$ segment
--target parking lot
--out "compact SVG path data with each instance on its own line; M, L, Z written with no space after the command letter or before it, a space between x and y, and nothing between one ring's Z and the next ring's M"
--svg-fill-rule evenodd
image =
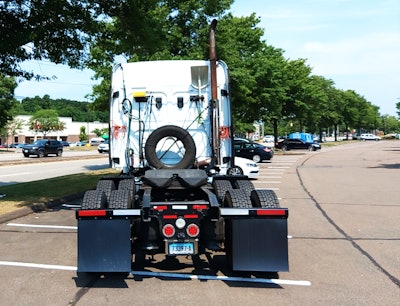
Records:
M346 305L396 305L400 295L400 235L398 224L400 191L394 187L400 180L400 163L397 156L400 151L400 144L396 142L357 143L319 152L299 152L274 156L273 161L260 163L261 174L254 184L256 188L267 188L275 190L283 207L289 207L289 246L290 272L273 275L235 274L227 270L223 253L208 253L195 258L195 265L190 257L167 260L160 255L138 259L133 268L133 272L130 276L110 275L98 277L76 277L76 223L74 211L80 204L80 198L53 209L15 219L0 225L0 300L7 305L197 305L211 304L230 305ZM373 192L374 186L382 186L379 193Z

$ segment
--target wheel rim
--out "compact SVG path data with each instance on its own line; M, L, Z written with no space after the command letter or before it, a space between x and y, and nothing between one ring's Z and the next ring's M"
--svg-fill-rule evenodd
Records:
M227 172L229 176L230 175L243 175L243 172L241 168L236 166L235 167L229 168Z
M256 163L260 162L261 161L261 157L258 155L254 155L253 157L253 161Z

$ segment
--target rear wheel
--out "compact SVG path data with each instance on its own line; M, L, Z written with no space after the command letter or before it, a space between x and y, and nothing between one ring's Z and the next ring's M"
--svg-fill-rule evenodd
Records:
M96 190L100 190L104 192L106 196L107 200L109 200L110 196L112 191L116 189L116 188L115 184L113 180L100 180L97 185Z
M214 180L213 183L213 188L219 202L220 203L222 204L224 201L225 194L227 190L233 189L232 185L231 185L230 181L226 180Z
M252 204L250 198L243 190L239 189L231 189L226 192L224 200L224 207L237 208L252 208Z
M59 157L61 157L63 152L61 149L57 150L56 156L57 155Z
M235 183L237 189L243 190L241 191L249 197L250 197L251 192L255 189L253 183L249 180L237 180Z
M135 181L132 179L123 179L125 180L121 180L118 185L118 190L128 190L130 193L131 198L132 202L134 200L134 196L136 192L136 188Z
M287 151L288 149L286 145L283 145L281 149L283 150L281 151Z
M126 189L121 189L123 190L115 190L111 191L110 197L109 199L109 203L108 207L111 209L126 209L131 208L131 203L132 201L131 194L130 190Z
M251 193L250 197L252 204L253 207L258 208L279 208L280 206L279 201L277 197L275 192L272 190L253 190Z
M102 209L106 208L107 199L105 194L103 191L99 190L90 190L85 192L82 202L82 204L81 208L84 209Z

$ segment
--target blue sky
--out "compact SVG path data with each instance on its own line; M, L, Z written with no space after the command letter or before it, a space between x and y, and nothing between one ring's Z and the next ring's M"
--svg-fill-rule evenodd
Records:
M236 16L247 16L254 12L262 19L259 25L266 31L264 38L267 44L283 49L285 58L293 59L304 58L309 66L313 68L313 74L323 76L334 81L337 89L353 89L371 103L380 107L380 113L397 116L395 104L400 101L400 0L236 0L232 7L232 13ZM22 82L15 91L16 97L30 97L47 94L52 98L64 98L85 101L85 95L91 93L91 84L96 83L90 79L93 74L89 71L77 71L49 63L36 62L29 63L29 67L39 73L58 76L54 82Z

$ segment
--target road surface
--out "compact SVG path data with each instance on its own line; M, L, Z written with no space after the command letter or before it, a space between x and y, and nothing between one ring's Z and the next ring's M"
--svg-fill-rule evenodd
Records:
M79 200L59 208L13 220L0 226L0 302L9 305L361 305L399 305L400 295L400 231L399 227L400 205L400 157L400 141L382 141L381 142L348 144L315 152L275 155L271 162L262 163L260 177L255 183L255 188L269 188L275 190L280 199L281 207L289 207L289 249L290 271L276 275L233 273L227 270L225 256L221 253L208 253L199 257L195 266L190 257L167 261L162 255L141 259L133 267L133 273L127 277L112 275L89 278L76 278L76 222L73 210L80 205ZM172 273L192 276L191 280L176 278ZM200 275L210 278L202 280L195 279Z

